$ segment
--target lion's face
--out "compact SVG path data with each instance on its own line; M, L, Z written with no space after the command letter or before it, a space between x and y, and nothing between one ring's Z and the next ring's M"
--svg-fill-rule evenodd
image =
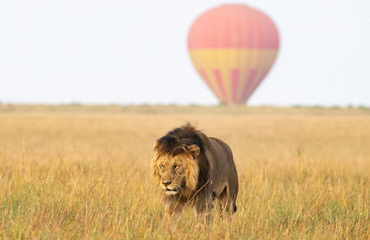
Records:
M152 163L153 176L155 180L160 186L163 190L166 195L175 195L181 192L185 194L190 191L194 190L197 184L198 179L199 169L197 162L195 158L197 154L194 155L194 151L198 151L199 153L199 149L195 144L196 150L191 151L193 150L189 147L187 152L175 156L167 155L156 155Z
M174 195L178 194L180 190L184 189L185 185L186 173L185 175L186 170L186 166L185 162L187 161L186 157L182 156L178 156L172 157L167 156L160 159L158 169L160 177L160 186L164 191L168 195Z

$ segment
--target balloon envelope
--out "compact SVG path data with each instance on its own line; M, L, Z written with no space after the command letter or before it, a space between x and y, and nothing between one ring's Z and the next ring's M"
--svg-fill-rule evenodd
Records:
M227 4L209 10L200 15L194 22L191 27L188 36L188 46L191 59L198 72L209 87L221 102L231 104L245 103L264 78L269 71L275 60L279 49L279 39L278 32L272 20L261 12L245 5L235 4Z

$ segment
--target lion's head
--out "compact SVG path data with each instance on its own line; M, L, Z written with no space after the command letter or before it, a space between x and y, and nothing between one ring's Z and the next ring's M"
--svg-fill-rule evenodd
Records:
M197 161L197 157L200 153L200 149L196 144L188 145L184 145L178 146L172 149L168 152L164 151L159 146L157 141L155 148L155 155L152 161L152 171L153 177L155 181L163 190L166 195L177 195L179 192L185 195L195 189L197 185L199 172L199 167Z

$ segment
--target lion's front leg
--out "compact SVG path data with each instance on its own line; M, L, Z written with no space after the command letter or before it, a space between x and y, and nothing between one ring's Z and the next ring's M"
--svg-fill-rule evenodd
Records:
M211 207L208 207L203 209L195 208L196 217L196 221L199 223L206 223L210 222L210 219Z
M198 198L194 206L196 217L198 223L206 223L210 222L211 213L212 207L212 196L210 191L207 192L207 193L202 196Z
M173 203L170 203L166 204L165 214L165 218L170 228L174 228L176 225L181 215L183 208L184 207L180 204Z

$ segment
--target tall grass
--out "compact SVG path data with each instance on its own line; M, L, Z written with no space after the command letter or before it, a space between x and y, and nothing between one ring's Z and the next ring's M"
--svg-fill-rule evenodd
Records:
M111 112L75 112L41 111L13 111L0 113L0 239L369 239L370 115L366 112L347 110L284 109L223 109L194 107L194 111L188 109L183 113L179 107L175 111L167 110L162 115L160 106L147 111ZM167 230L163 219L164 209L160 192L151 181L149 168L154 140L173 128L189 121L195 123L208 135L218 137L228 142L233 151L239 175L240 187L237 203L238 209L231 224L219 218L214 211L210 225L197 227L192 209L186 209L174 231Z

